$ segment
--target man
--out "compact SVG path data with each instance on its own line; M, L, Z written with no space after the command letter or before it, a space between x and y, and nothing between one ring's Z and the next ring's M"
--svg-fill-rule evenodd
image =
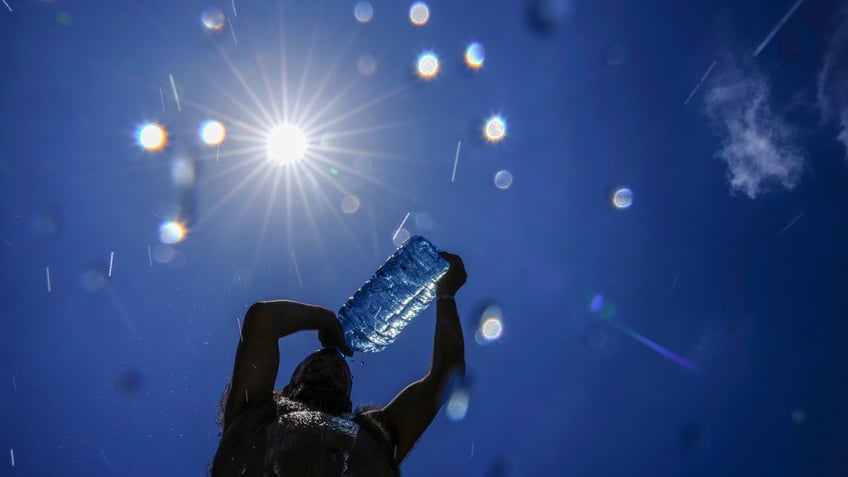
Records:
M353 413L350 397L352 382L350 369L338 350L350 357L352 352L345 342L339 321L333 312L322 307L290 301L273 301L254 304L246 314L235 358L234 370L222 408L222 437L211 468L212 477L244 476L249 477L399 476L399 466L434 418L442 404L446 387L450 379L465 374L464 344L454 296L466 281L466 273L460 256L442 252L450 264L449 271L437 282L436 327L431 368L423 378L409 385L384 407ZM324 348L305 358L296 368L288 385L278 392L273 390L279 365L279 339L301 330L317 330L319 339Z

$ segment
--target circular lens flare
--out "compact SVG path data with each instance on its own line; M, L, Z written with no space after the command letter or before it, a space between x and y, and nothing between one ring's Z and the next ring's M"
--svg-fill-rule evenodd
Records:
M181 223L174 221L167 221L162 224L159 229L160 239L161 242L168 245L177 243L183 240L186 234L186 229Z
M363 1L356 4L354 10L354 15L358 22L363 23L368 23L373 17L373 8L371 4L367 1Z
M304 133L298 128L289 124L283 124L273 129L269 134L267 140L267 159L270 164L280 166L294 162L303 158L307 150L308 142Z
M218 8L212 7L204 10L201 16L201 20L205 28L209 31L215 31L213 32L221 31L225 25L225 17L223 12Z
M501 116L497 115L487 120L486 125L485 123L483 134L487 141L492 142L498 142L504 139L506 135L506 122Z
M468 68L475 70L482 68L485 58L485 52L483 47L480 43L474 42L467 47L465 53L465 61Z
M437 55L434 52L428 51L419 55L417 65L417 72L419 77L426 80L432 79L436 77L439 71L439 60Z
M165 145L167 136L163 128L157 124L153 123L147 123L138 128L137 133L137 142L144 149L153 151L160 150Z
M422 2L416 2L411 6L409 16L411 23L416 26L424 26L428 22L430 13L429 8L426 3Z
M218 145L222 143L226 135L226 130L222 123L214 120L208 120L202 124L200 131L200 137L205 144L212 146Z
M627 188L621 188L616 191L613 196L613 203L615 207L620 209L629 208L632 204L633 198L633 194L631 190Z

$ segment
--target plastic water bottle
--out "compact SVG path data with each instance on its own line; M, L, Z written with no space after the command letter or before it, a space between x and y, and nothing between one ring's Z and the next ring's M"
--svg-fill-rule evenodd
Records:
M379 352L394 341L406 325L426 308L435 297L437 280L449 269L450 263L439 254L439 250L423 236L412 236L386 260L366 283L343 305L338 314L348 344L354 351Z

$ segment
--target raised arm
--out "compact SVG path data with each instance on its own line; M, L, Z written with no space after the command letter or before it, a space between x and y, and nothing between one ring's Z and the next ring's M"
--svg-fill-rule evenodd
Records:
M319 338L324 346L338 346L348 357L353 353L345 343L341 327L334 313L326 308L286 300L258 302L251 306L245 316L236 353L232 378L223 416L223 430L227 428L246 405L260 403L271 400L279 366L279 339L295 332L305 330L319 330Z
M430 370L423 378L411 384L401 391L387 406L376 412L388 429L395 441L395 462L400 464L432 421L443 403L445 389L452 376L465 377L464 341L455 301L453 297L466 280L466 274L463 263L459 256L443 252L442 254L451 264L449 271L442 278L437 285L436 325L433 354Z

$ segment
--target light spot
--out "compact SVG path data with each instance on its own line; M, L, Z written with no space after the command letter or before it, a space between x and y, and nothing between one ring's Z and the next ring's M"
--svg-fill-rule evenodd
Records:
M354 8L354 15L357 21L361 23L368 23L373 17L373 8L371 4L367 1L363 1L357 3Z
M433 51L426 51L419 55L417 63L417 73L420 78L427 80L435 78L438 74L440 65L438 57Z
M426 3L422 2L415 2L411 7L409 13L409 17L412 24L416 26L424 26L428 22L430 14L429 9Z
M377 61L375 57L371 55L364 55L359 58L357 65L357 69L360 74L364 76L370 76L374 74L377 68Z
M81 273L78 279L78 283L83 290L89 292L95 292L100 290L106 285L106 276L103 271L103 267L98 265L93 265Z
M176 186L184 187L193 185L195 181L195 167L193 161L185 158L181 158L173 161L171 165L171 175L172 181Z
M186 234L186 231L183 225L175 221L166 221L159 228L160 240L163 244L174 244L183 240Z
M200 134L201 139L205 144L213 146L221 144L225 138L226 132L224 125L218 121L212 120L207 120L201 125Z
M505 170L501 170L496 173L494 177L494 182L495 186L499 189L504 190L508 189L511 185L513 181L513 176L509 171Z
M474 42L467 46L464 57L465 56L466 65L471 69L476 70L482 68L485 58L485 52L483 47L480 43Z
M475 334L475 341L480 345L485 345L490 344L500 339L503 333L503 313L501 307L495 304L486 307L483 311L480 318L479 326Z
M146 150L154 151L162 149L166 143L167 136L163 128L157 124L153 123L146 123L137 129L137 141L140 146Z
M469 405L469 398L470 398L468 390L461 387L452 393L445 408L447 417L453 421L459 421L464 419L467 413Z
M627 188L622 188L615 191L612 199L614 207L621 209L629 208L632 204L633 198L633 194L631 190Z
M590 311L594 313L599 313L604 305L604 300L603 295L599 294L595 294L591 300L590 305Z
M223 30L225 23L225 17L223 12L218 7L211 7L204 10L201 15L201 20L204 27L207 31L216 32Z
M360 202L359 198L355 195L351 194L347 194L342 198L341 205L342 210L346 213L351 214L357 212L360 207Z
M799 425L804 422L806 416L805 415L805 411L801 409L796 409L792 411L791 415L791 419L794 423Z
M283 166L287 164L303 158L307 150L308 143L305 134L298 128L289 124L284 124L275 128L269 133L267 141L267 159L270 164L277 166Z
M154 250L153 255L153 259L158 263L167 263L171 262L174 258L176 253L175 249L170 245L162 244L157 246Z
M434 228L435 224L435 220L433 216L428 212L418 212L415 216L415 224L418 229L425 230L430 230Z
M488 119L485 124L483 132L485 139L490 142L498 142L504 139L506 135L507 128L505 119L499 115L495 115Z

